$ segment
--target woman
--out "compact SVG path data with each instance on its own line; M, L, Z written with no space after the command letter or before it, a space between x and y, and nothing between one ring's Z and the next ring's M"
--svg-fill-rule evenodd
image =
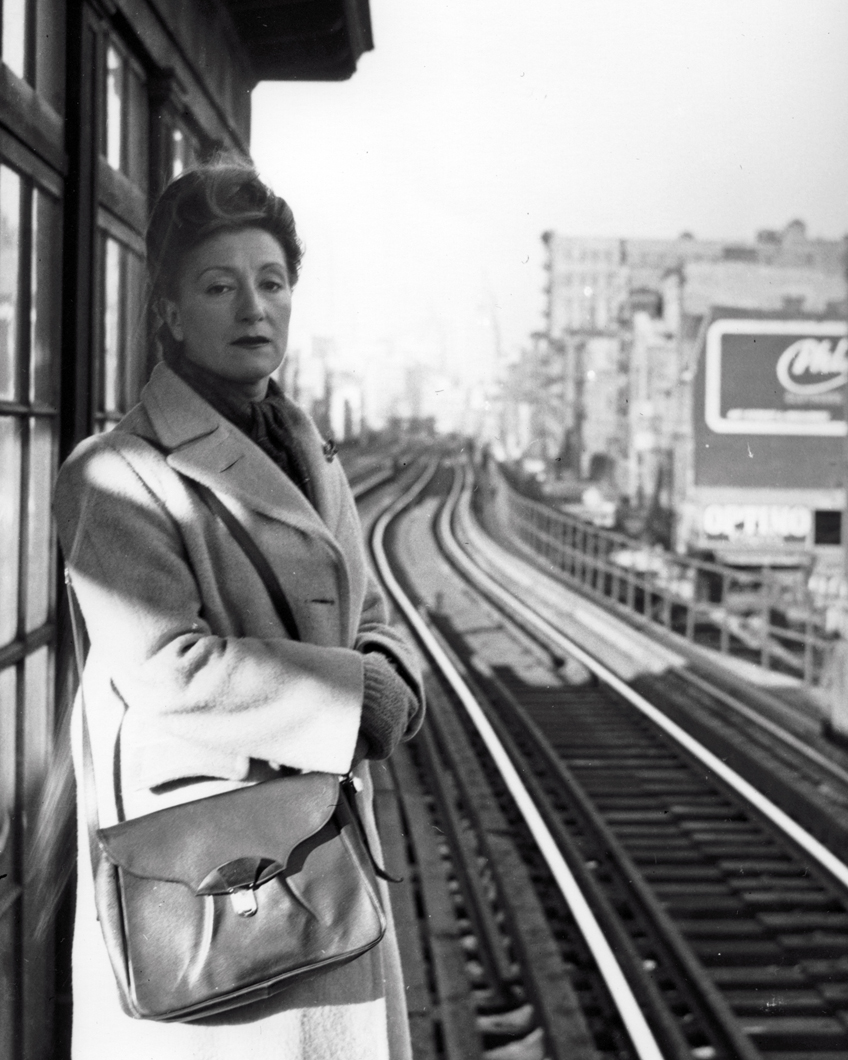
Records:
M360 801L373 850L378 853L367 759L383 759L421 724L424 697L410 646L388 625L385 603L367 567L356 509L342 469L306 414L284 396L272 378L285 355L292 293L302 255L291 212L244 163L225 163L191 170L169 185L153 211L147 238L148 262L165 363L157 364L138 404L112 432L83 441L59 473L55 504L61 543L91 641L83 682L92 740L101 826L117 820L110 780L117 747L125 814L130 817L273 775L281 766L343 774L353 767L365 785ZM264 1001L195 1023L161 1024L124 1017L95 915L90 865L83 855L80 866L74 948L74 1059L92 1060L115 1054L130 1060L223 1060L251 1056L303 1060L403 1058L410 1054L398 953L391 922L385 940L362 957ZM289 640L260 578L226 527L198 497L195 481L213 490L249 532L284 587L300 632L300 641ZM89 849L83 824L79 850Z

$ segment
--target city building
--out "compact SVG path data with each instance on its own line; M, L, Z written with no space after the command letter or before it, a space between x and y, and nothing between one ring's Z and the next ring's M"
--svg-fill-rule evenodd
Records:
M545 326L522 356L519 374L539 384L535 395L512 389L506 400L532 406L519 416L504 412L505 422L525 423L528 444L560 458L549 470L554 475L571 475L580 480L603 481L637 508L669 503L674 477L674 457L681 405L685 404L687 360L697 339L699 323L713 306L833 314L841 313L845 298L844 277L845 241L810 238L802 221L792 221L781 230L763 230L751 241L698 240L689 232L671 240L568 236L548 231L541 236L547 249ZM521 449L513 429L507 448Z
M542 238L547 250L546 331L552 338L560 338L564 332L583 329L602 330L616 327L632 293L641 290L659 290L667 270L702 263L732 262L804 269L834 275L843 273L845 241L808 238L804 223L795 219L780 231L762 230L751 243L715 240L701 240L686 232L674 239L641 239L568 236L549 231Z
M667 379L672 385L656 398L664 403L665 418L655 437L657 466L665 469L662 503L669 511L673 544L680 550L707 551L728 562L737 554L750 558L750 538L761 538L762 552L772 563L779 554L789 554L783 541L767 543L768 535L748 529L727 540L705 531L721 512L758 506L761 514L793 511L805 531L794 535L794 562L815 547L839 544L840 513L846 507L843 480L845 348L840 342L846 319L845 280L840 274L796 266L726 261L715 263L696 263L667 273L662 288L662 314L652 324L667 337L672 351ZM647 358L636 349L636 327L631 365ZM811 356L801 350L813 343L817 351ZM719 344L718 333L731 337Z

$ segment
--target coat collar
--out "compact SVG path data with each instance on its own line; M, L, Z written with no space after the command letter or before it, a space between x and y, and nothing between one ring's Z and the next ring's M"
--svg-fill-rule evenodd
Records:
M333 541L326 527L334 528L339 514L339 498L332 496L323 462L321 438L309 418L292 402L288 402L291 423L305 457L318 512L272 460L241 431L222 416L163 362L155 367L141 395L141 401L162 444L168 450L167 461L175 470L216 490L234 496L249 508L294 525L310 533L321 532Z

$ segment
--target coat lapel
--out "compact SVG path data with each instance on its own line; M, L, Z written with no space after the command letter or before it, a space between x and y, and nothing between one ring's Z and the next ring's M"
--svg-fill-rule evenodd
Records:
M166 365L158 364L142 393L141 401L161 442L169 451L167 462L178 472L203 483L217 492L229 494L247 507L293 526L307 533L323 537L339 551L325 521L335 522L331 500L312 459L308 470L316 486L316 498L321 516L301 492L255 444L214 409Z

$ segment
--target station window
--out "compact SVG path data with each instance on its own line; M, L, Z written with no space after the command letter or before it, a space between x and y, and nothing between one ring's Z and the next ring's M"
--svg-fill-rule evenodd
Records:
M147 366L145 317L143 309L144 269L141 247L123 242L111 235L102 234L98 256L99 274L98 293L100 328L97 342L95 423L98 430L107 430L136 403L145 380Z
M103 103L101 110L103 116L100 134L100 153L112 170L123 174L134 184L146 191L148 176L148 104L146 78L143 70L114 36L106 35L104 41L105 54L101 62L101 83L100 92Z
M18 384L18 348L17 337L20 319L19 283L20 279L20 217L22 182L19 176L9 168L3 167L0 171L0 399L14 400L17 396Z
M0 920L0 1053L12 1055L7 1035L19 987L7 979L7 955L14 952L14 933L32 920L33 912L23 880L28 802L45 778L54 716L55 546L50 507L58 450L57 379L59 355L60 256L55 252L62 239L60 201L31 177L0 162L0 498L0 725L0 877L4 877L4 901ZM34 948L28 957L33 975L36 961Z
M195 162L198 156L197 144L187 131L178 125L174 125L171 135L171 157L170 178L174 179Z
M55 199L7 166L0 165L0 488L5 501L0 507L0 538L5 544L0 556L0 656L17 635L25 635L49 620L52 582L50 567L50 500L56 444L56 385L59 279L55 249L61 240L59 206Z
M143 238L148 208L150 109L147 80L144 69L127 44L111 27L104 27L98 52L100 65L99 84L100 112L102 116L99 146L97 233L94 284L95 307L94 364L92 407L95 431L108 430L136 403L147 373L146 326L143 304L145 285L143 262Z
M23 79L26 72L26 46L27 26L30 4L25 0L2 0L2 22L0 26L1 38L0 53L2 60L14 74Z
M841 536L842 514L839 510L817 510L814 514L814 545L841 545Z
M111 167L116 170L121 170L123 161L125 77L125 62L119 50L110 42L107 47L107 57L106 62L105 155Z

